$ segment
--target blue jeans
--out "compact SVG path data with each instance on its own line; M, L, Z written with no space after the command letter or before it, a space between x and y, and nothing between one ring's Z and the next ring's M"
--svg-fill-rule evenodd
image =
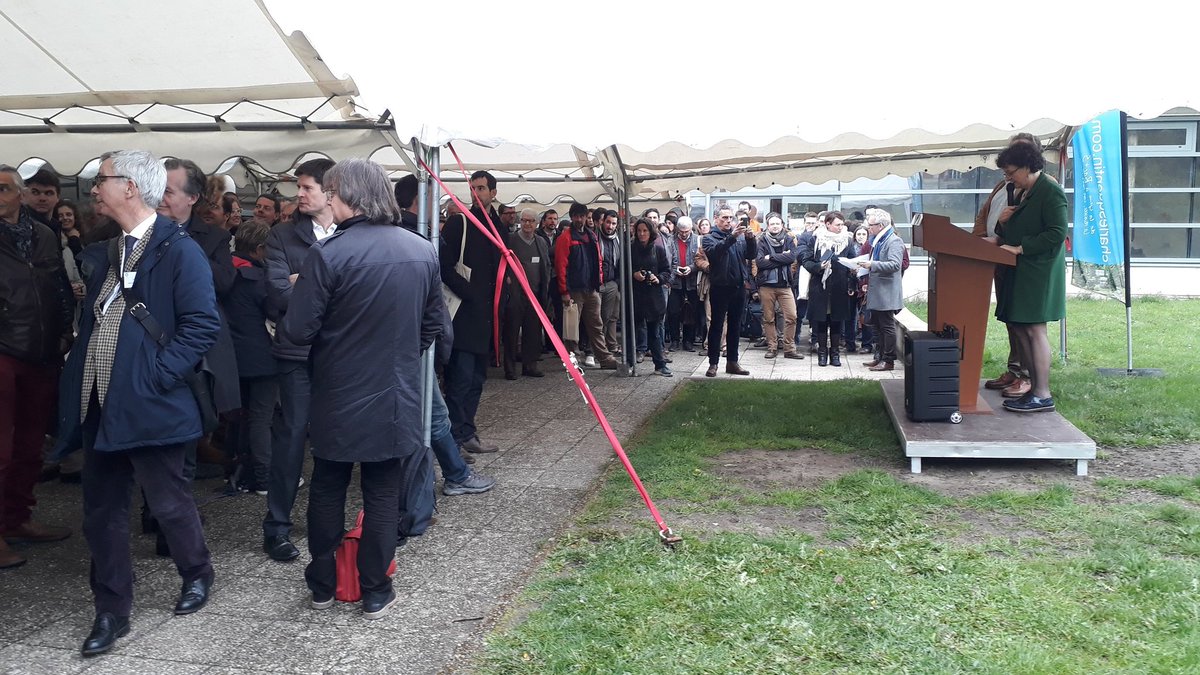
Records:
M442 470L443 477L447 482L462 483L470 474L469 468L463 459L457 443L452 435L448 410L441 391L435 382L432 399L431 414L431 445L435 456Z

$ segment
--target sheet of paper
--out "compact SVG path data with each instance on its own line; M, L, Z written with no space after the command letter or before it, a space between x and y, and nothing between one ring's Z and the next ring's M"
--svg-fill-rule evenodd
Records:
M838 258L838 262L847 268L854 270L859 270L858 263L867 261L871 258L869 254L865 254L854 258L846 258L842 257Z

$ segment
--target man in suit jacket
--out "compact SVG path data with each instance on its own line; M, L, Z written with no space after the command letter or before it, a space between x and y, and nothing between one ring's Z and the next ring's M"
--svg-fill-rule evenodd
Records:
M871 238L872 250L870 260L858 264L869 271L866 300L863 308L871 313L871 324L876 331L881 357L866 364L871 371L892 371L897 357L897 339L895 325L895 315L903 306L902 270L905 247L903 242L895 232L890 214L880 209L869 209L867 217L868 234Z
M63 374L60 399L60 436L81 440L86 456L83 474L84 532L92 557L90 579L96 614L94 627L81 648L85 657L109 651L118 638L128 633L133 597L133 571L129 543L129 490L135 478L142 487L151 511L158 520L184 584L174 613L187 615L206 605L214 576L197 509L183 471L186 450L203 432L197 402L185 379L215 342L220 326L211 273L200 248L181 226L155 212L166 186L166 173L156 157L145 151L121 151L104 154L91 192L98 211L120 224L122 234L110 241L107 255L94 271L81 314L78 339ZM151 321L159 326L161 342L152 337ZM133 313L141 307L152 319Z
M305 459L305 444L307 440L311 391L308 363L310 346L294 344L284 332L276 329L272 349L278 367L281 419L274 425L267 498L267 513L263 522L264 550L274 561L285 562L295 559L300 552L290 540L291 518ZM267 241L268 318L280 323L288 311L295 282L313 244L332 235L337 228L324 186L324 175L335 163L324 157L301 163L295 171L298 185L298 212L294 220L271 228Z

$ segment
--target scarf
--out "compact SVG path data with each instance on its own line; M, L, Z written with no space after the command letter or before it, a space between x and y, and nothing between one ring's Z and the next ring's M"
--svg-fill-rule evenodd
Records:
M761 234L761 235L773 249L778 249L783 247L789 234L785 227L778 235L771 235L768 230L764 229Z
M876 261L880 260L880 256L882 249L882 244L890 239L894 234L894 227L890 225L879 232L871 242L871 260Z
M814 230L814 251L816 260L822 262L828 257L839 255L848 245L853 235L848 229L843 227L840 233L834 234L823 225ZM833 264L828 269L824 270L822 277L822 287L824 287L833 270Z
M0 221L3 227L1 231L10 239L14 247L26 263L31 262L33 254L33 218L26 207L21 207L18 212L16 223L10 223L6 221Z

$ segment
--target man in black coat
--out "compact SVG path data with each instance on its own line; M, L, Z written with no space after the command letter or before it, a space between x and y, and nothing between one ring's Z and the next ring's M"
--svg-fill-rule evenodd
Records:
M337 579L334 555L344 531L346 492L355 463L360 465L364 518L357 559L364 619L380 619L397 600L387 569L394 557L399 516L399 487L414 461L423 454L421 354L441 333L445 313L436 257L431 243L395 224L401 216L384 170L369 160L349 159L338 163L324 176L338 232L313 247L300 273L288 311L278 329L296 344L311 345L312 393L322 404L322 414L311 418L314 462L308 512L309 551L313 557L305 572L314 610L332 607Z
M264 550L274 560L283 562L295 559L300 553L290 539L292 524L291 517L303 469L308 428L311 388L308 366L310 347L293 343L284 332L276 329L272 349L278 368L281 417L274 426L270 469L268 476L267 513L263 521ZM335 164L330 159L318 158L301 163L296 170L298 190L298 213L292 222L272 227L267 240L268 317L280 323L288 312L294 285L314 243L332 235L337 229L323 184L325 173Z
M211 270L215 290L219 303L232 288L237 275L232 262L229 232L206 224L197 212L204 195L205 175L195 163L189 160L170 158L163 163L167 173L167 187L157 211L181 225L204 252ZM206 355L209 366L214 376L214 398L218 412L225 413L241 409L240 384L233 340L224 313L219 305L221 316L221 329L216 343ZM189 479L196 477L196 451L194 443L187 455L185 474Z
M53 413L63 355L71 347L74 304L57 235L35 219L31 210L22 206L22 180L15 168L0 164L0 537L0 569L22 565L26 558L9 548L7 543L55 541L71 534L66 528L39 525L30 520L35 503L34 486L42 466L42 452L46 429Z
M502 253L467 219L460 214L451 217L443 228L439 256L443 284L462 301L452 319L456 338L444 375L446 399L454 438L464 450L473 453L490 453L499 451L497 446L484 443L478 438L475 419L487 372L489 352L493 336L493 318L497 274ZM473 200L472 213L486 228L489 216L493 224L500 228L499 216L491 205L497 194L497 181L488 171L476 171L470 178ZM499 232L502 240L506 239L505 232Z
M734 225L731 208L722 207L715 213L716 228L703 238L701 245L710 263L710 284L711 319L708 338L708 354L710 366L706 372L706 377L716 377L721 349L720 342L723 322L727 322L726 341L726 373L738 375L750 374L738 362L741 322L746 303L746 285L749 280L749 271L743 261L751 261L755 258L757 247L747 219Z

